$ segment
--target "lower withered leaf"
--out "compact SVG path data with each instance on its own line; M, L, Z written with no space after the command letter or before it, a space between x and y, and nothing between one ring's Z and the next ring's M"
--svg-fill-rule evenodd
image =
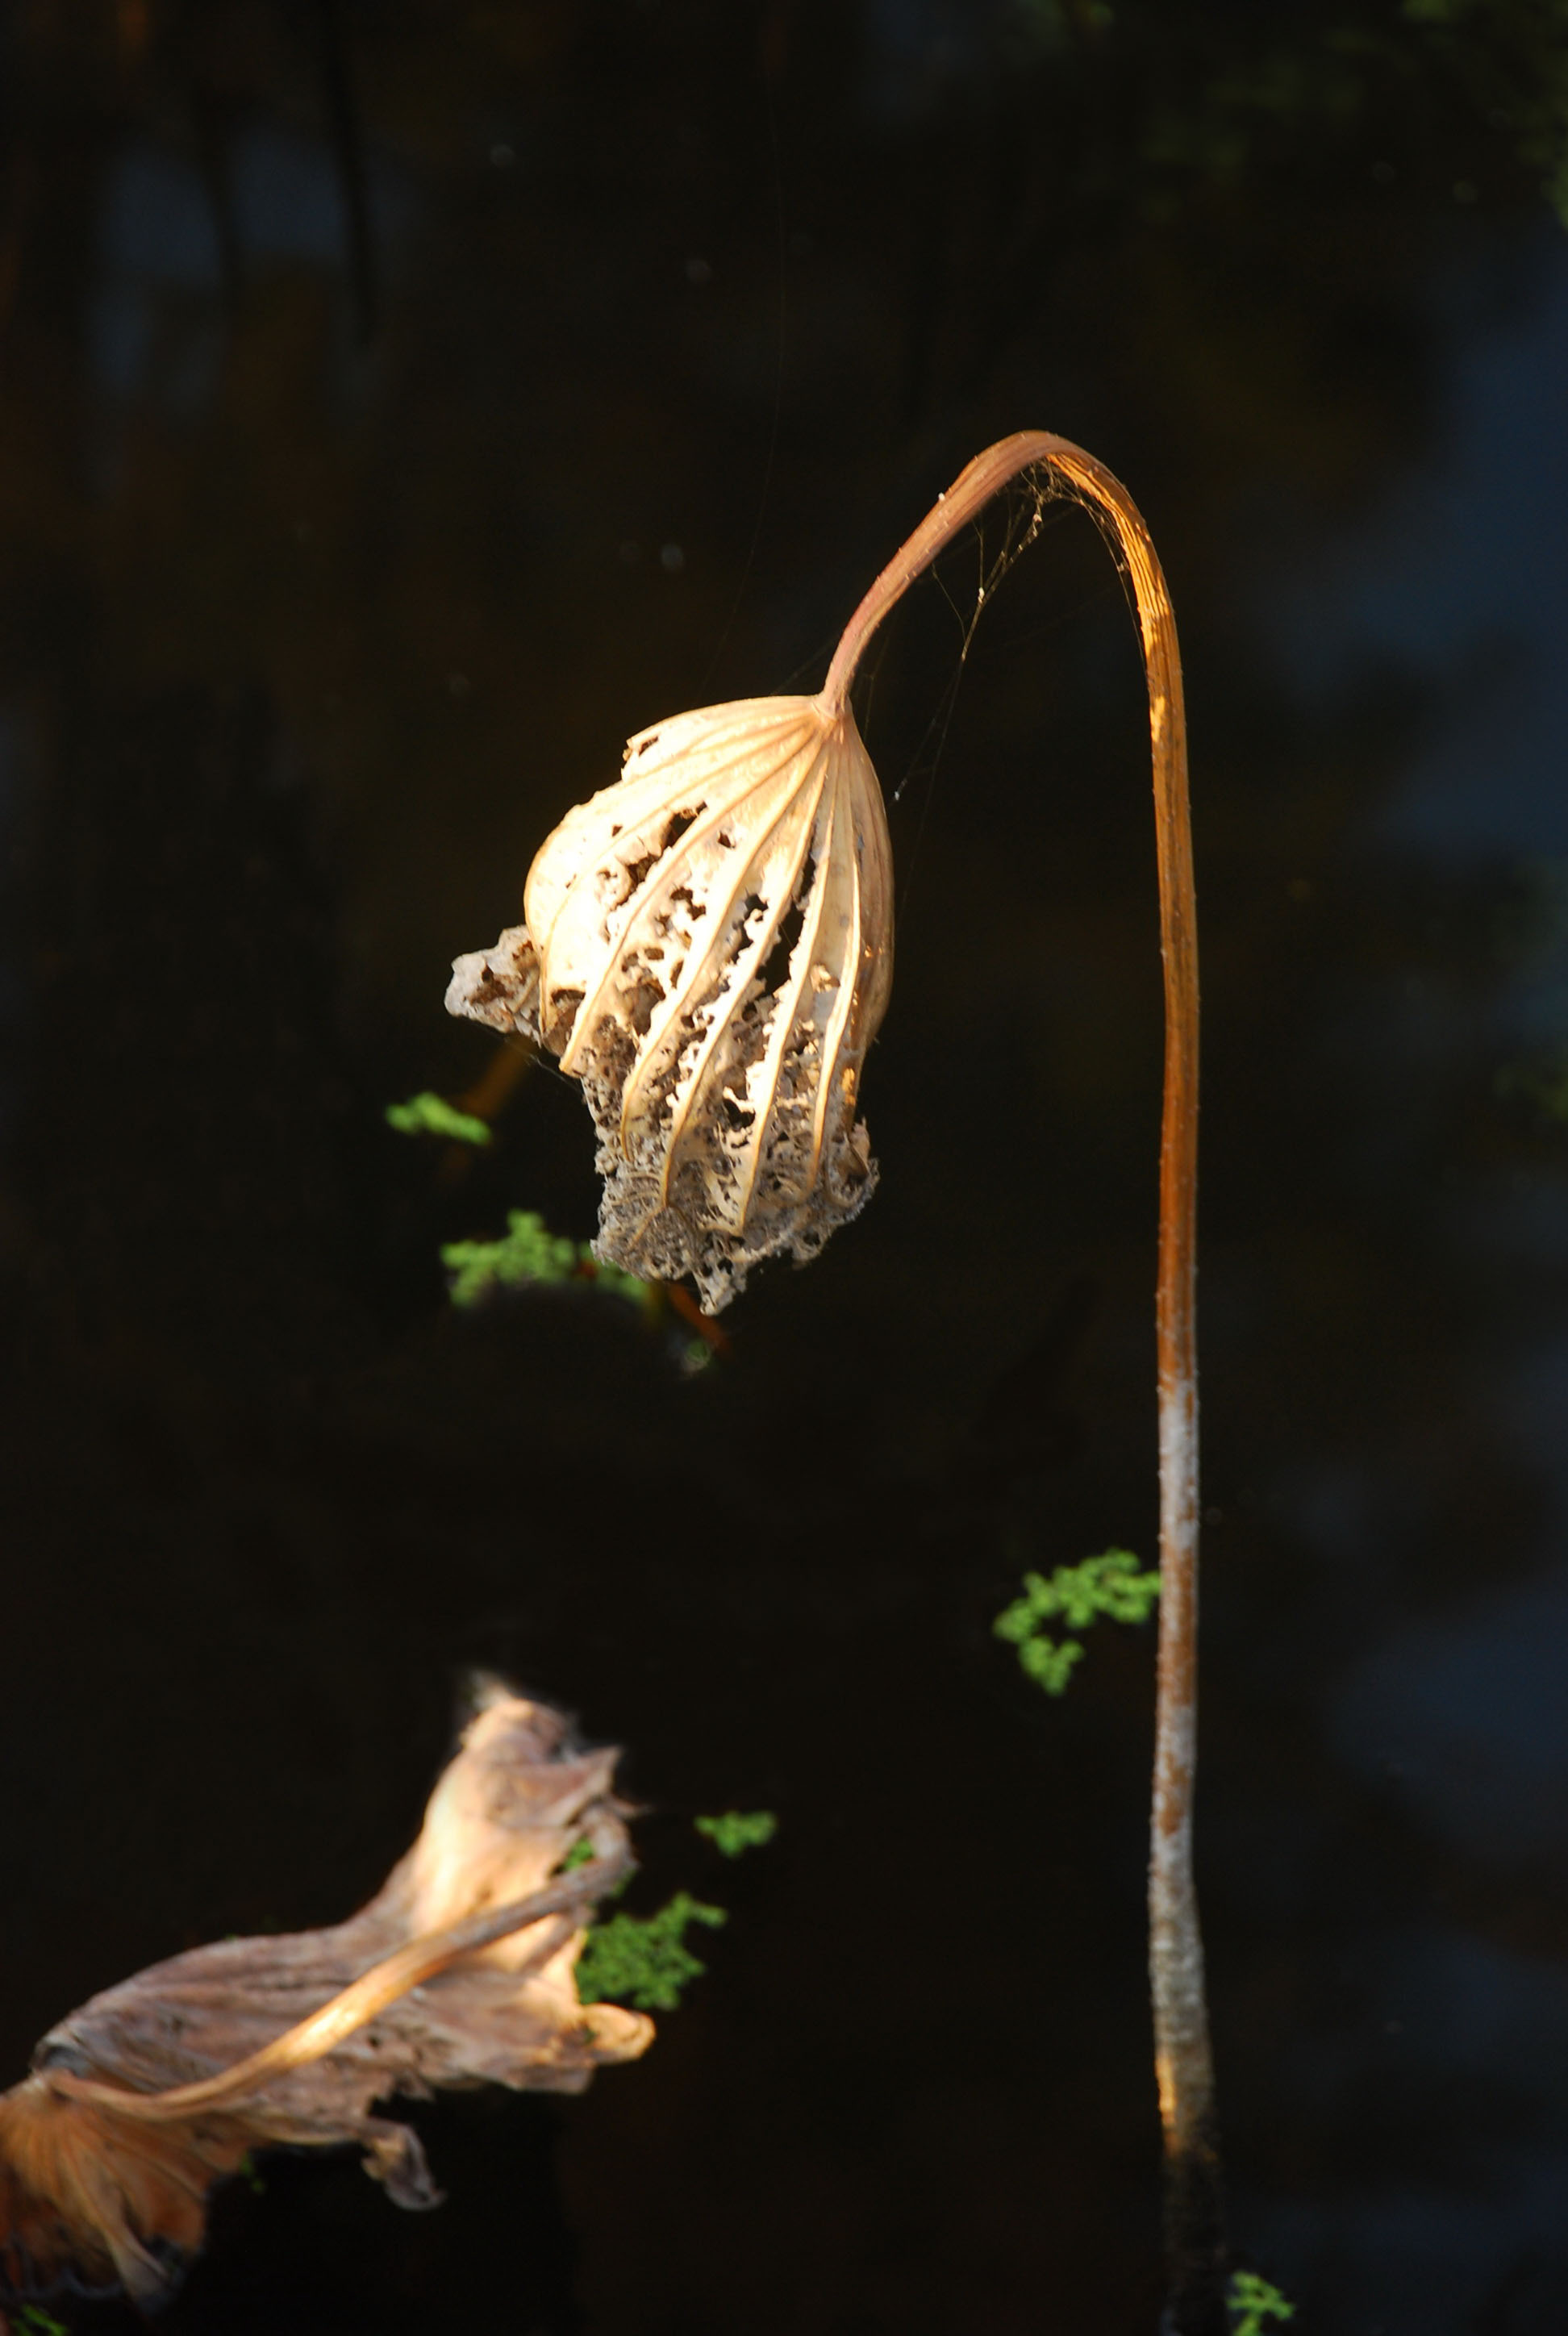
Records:
M630 740L622 779L570 812L536 856L525 888L525 924L503 933L494 948L456 960L448 1010L541 1041L582 1084L598 1128L603 1188L598 1253L644 1280L694 1279L709 1312L724 1307L758 1260L784 1251L805 1260L869 1198L876 1176L856 1102L863 1058L884 1012L891 977L892 866L881 791L848 706L780 696L683 713Z
M599 2064L638 2057L652 2039L652 2022L619 2006L579 2001L572 1973L592 1906L630 1870L630 1850L611 1790L614 1750L570 1751L562 1716L492 1686L430 1801L420 1837L375 1899L350 1921L327 1931L224 1942L176 1957L94 1998L41 2040L28 2078L0 2098L0 2302L51 2293L63 2285L123 2288L143 2307L162 2300L203 2236L209 2188L268 2145L359 2144L367 2167L405 2207L439 2202L417 2136L406 2125L372 2113L375 2103L488 2081L531 2090L580 2091Z

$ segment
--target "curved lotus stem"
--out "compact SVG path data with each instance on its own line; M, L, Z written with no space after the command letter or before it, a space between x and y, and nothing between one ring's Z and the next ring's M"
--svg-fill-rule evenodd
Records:
M597 1857L521 1900L482 1911L446 1928L414 1939L377 1963L310 2015L246 2059L208 2078L146 2095L83 2077L47 2063L36 2073L52 2091L106 2107L136 2122L157 2124L180 2122L194 2115L233 2106L289 2073L323 2058L387 2007L457 1961L552 1915L566 1918L552 1924L530 1962L542 1961L565 1943L590 1904L614 1886L631 1867L631 1852L618 1824L609 1838L595 1843Z
M1183 2336L1226 2325L1222 2294L1224 2247L1202 1943L1191 1856L1197 1706L1198 1481L1195 1292L1199 998L1184 706L1174 610L1149 532L1131 496L1106 468L1081 448L1051 433L1026 431L1001 441L971 462L866 593L839 643L818 701L830 717L842 713L855 669L872 632L920 573L1000 489L1037 466L1092 511L1112 537L1135 593L1147 676L1157 842L1165 1020L1157 1309L1161 1540L1158 1681L1149 1883L1150 1955L1157 2078L1165 2146L1171 2328Z

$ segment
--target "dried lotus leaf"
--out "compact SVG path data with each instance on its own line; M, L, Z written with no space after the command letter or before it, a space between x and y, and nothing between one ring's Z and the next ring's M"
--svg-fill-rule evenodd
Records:
M892 862L881 789L848 707L830 715L814 697L778 696L700 709L658 724L628 742L622 779L570 812L536 856L525 887L525 924L455 965L447 1008L542 1041L582 1083L599 1131L602 1201L599 1254L647 1279L694 1278L708 1311L722 1309L761 1258L785 1251L804 1260L863 1205L876 1182L865 1126L855 1117L861 1066L887 1005L891 973Z
M528 2090L580 2091L599 2064L638 2057L652 2039L652 2022L616 2005L579 2003L572 1971L592 1904L631 1864L623 1824L610 1793L615 1752L569 1750L561 1715L492 1687L430 1801L420 1836L374 1900L347 1922L321 1932L227 1941L182 1954L95 1997L41 2039L29 2078L0 2098L0 2303L73 2288L122 2288L143 2307L164 2300L203 2236L209 2188L260 2146L355 2144L395 2202L413 2208L439 2203L416 2134L372 2111L377 2102L492 2081ZM585 1840L594 1859L563 1874L563 1858Z

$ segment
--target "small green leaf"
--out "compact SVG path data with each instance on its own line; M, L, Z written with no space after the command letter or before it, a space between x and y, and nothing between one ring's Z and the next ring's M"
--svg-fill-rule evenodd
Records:
M442 1246L441 1261L453 1274L451 1294L455 1305L472 1305L498 1285L515 1288L531 1283L560 1283L577 1273L579 1261L578 1244L566 1238L550 1235L537 1212L513 1210L508 1213L506 1234L495 1241L461 1241Z
M594 1257L590 1245L550 1233L537 1212L509 1211L506 1234L493 1241L464 1241L443 1245L440 1252L443 1264L453 1277L449 1290L453 1304L469 1307L487 1297L496 1287L512 1288L577 1281L648 1308L657 1298L653 1286Z
M1142 1572L1136 1556L1125 1550L1114 1548L1071 1566L1057 1566L1047 1582L1036 1572L1025 1576L1025 1598L1008 1611L1009 1616L1026 1605L1036 1621L1059 1617L1072 1629L1083 1630L1101 1614L1123 1622L1138 1623L1146 1620L1159 1596L1160 1578L1157 1571Z
M1040 1631L1042 1622L1061 1618L1071 1630L1082 1631L1101 1615L1127 1624L1146 1621L1159 1597L1160 1577L1157 1571L1144 1572L1134 1553L1115 1547L1073 1566L1057 1566L1048 1580L1035 1571L1023 1576L1023 1592L994 1620L995 1634L1017 1646L1020 1665L1048 1694L1060 1695L1084 1650L1076 1640L1056 1641Z
M408 1134L430 1134L478 1146L490 1144L493 1134L486 1121L459 1111L433 1091L422 1091L404 1104L386 1106L385 1123L397 1132Z
M711 1840L726 1858L736 1858L751 1848L762 1846L772 1839L777 1829L777 1816L768 1810L747 1813L729 1812L717 1815L695 1817L695 1829Z
M993 1626L996 1635L1019 1645L1030 1638L1043 1617L1056 1611L1051 1589L1038 1573L1030 1572L1024 1575L1024 1594L997 1617Z
M17 2336L70 2336L65 2324L34 2304L24 2303L14 2313L12 2323Z
M1079 1640L1070 1640L1057 1643L1043 1635L1027 1640L1018 1647L1019 1662L1026 1672L1050 1696L1060 1696L1066 1691L1072 1670L1086 1650Z
M1233 2320L1233 2336L1265 2336L1264 2321L1286 2321L1295 2317L1295 2308L1271 2282L1251 2272L1236 2272L1232 2276L1226 2299Z
M669 2010L678 2006L681 1988L707 1968L684 1944L685 1929L693 1922L716 1928L728 1921L726 1911L696 1901L682 1890L654 1915L645 1918L621 1913L589 1930L576 1965L577 1991L580 2001L619 2000L643 2010Z

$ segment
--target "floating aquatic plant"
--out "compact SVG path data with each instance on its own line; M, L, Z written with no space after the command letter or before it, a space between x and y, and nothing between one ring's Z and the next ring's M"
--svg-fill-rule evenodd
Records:
M576 1961L575 1976L579 1996L586 2005L609 2000L623 2001L643 2010L669 2010L677 2007L683 1987L706 1972L706 1966L685 1945L685 1931L693 1924L715 1929L727 1922L727 1910L696 1900L683 1889L654 1914L646 1918L620 1912L590 1928Z
M657 1292L646 1282L595 1257L589 1244L550 1233L538 1212L516 1210L508 1212L506 1233L494 1241L462 1241L443 1245L441 1260L453 1278L449 1290L453 1304L470 1307L488 1297L498 1287L511 1289L580 1280L648 1309L657 1301Z
M879 576L851 618L816 696L761 698L674 715L630 740L621 779L569 813L535 857L524 891L524 922L454 965L448 1009L540 1041L583 1086L596 1125L604 1185L598 1252L632 1272L664 1279L690 1275L710 1309L728 1303L757 1260L779 1252L804 1260L865 1204L875 1175L858 1105L864 1057L889 1003L893 884L885 809L848 697L869 638L914 579L995 495L1018 477L1086 505L1109 539L1135 602L1148 688L1165 1015L1156 1316L1161 1593L1148 1904L1156 2075L1165 2146L1170 2327L1177 2336L1215 2336L1225 2330L1224 2246L1202 1945L1191 1856L1195 1761L1198 1492L1195 1330L1198 984L1183 697L1174 614L1152 537L1129 493L1097 459L1053 433L1024 431L989 448L969 465Z
M492 1141L492 1131L485 1119L456 1108L439 1095L428 1090L420 1092L403 1104L388 1105L384 1114L386 1124L396 1132L409 1134L428 1134L482 1148Z
M1159 1598L1159 1571L1144 1572L1133 1552L1114 1549L1072 1566L1059 1565L1048 1579L1032 1572L1025 1575L1022 1594L995 1619L995 1634L1015 1645L1021 1668L1049 1695L1060 1697L1085 1650L1080 1639L1054 1640L1041 1630L1042 1623L1059 1619L1072 1630L1081 1631L1100 1616L1135 1625L1147 1620Z
M1232 2275L1227 2299L1233 2323L1232 2336L1268 2336L1265 2321L1285 2322L1295 2317L1295 2307L1274 2284L1257 2273L1239 2270Z
M711 1840L722 1855L733 1860L752 1849L767 1844L776 1833L778 1819L771 1811L731 1812L712 1815L699 1815L693 1820L696 1831Z
M727 1910L698 1901L682 1889L650 1917L620 1913L597 1922L589 1932L576 1962L576 1984L582 2001L620 2000L644 2010L668 2010L677 2007L684 1986L706 1972L706 1966L685 1945L685 1932L692 1924L717 1928L727 1921ZM769 1843L777 1830L777 1817L770 1811L755 1811L695 1817L693 1826L730 1860ZM579 1848L564 1862L569 1869Z

